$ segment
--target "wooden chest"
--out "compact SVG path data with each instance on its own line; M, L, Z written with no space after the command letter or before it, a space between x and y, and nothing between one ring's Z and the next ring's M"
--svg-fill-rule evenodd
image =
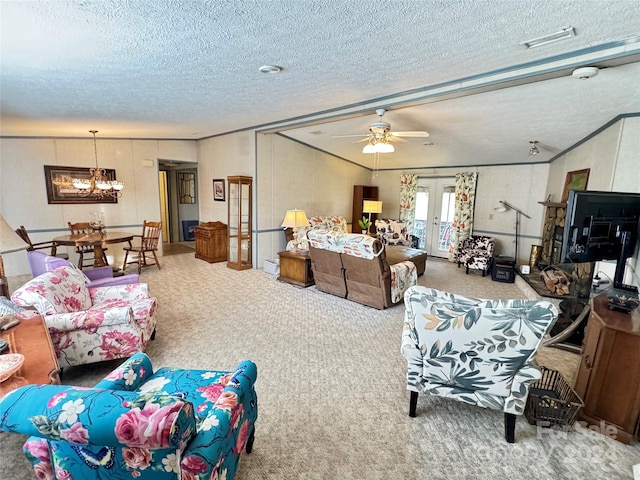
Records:
M227 261L227 225L220 222L208 222L195 227L195 244L196 250L195 257L211 263Z

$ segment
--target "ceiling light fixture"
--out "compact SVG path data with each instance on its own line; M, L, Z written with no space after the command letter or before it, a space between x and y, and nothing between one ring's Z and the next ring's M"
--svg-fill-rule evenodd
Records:
M363 147L362 152L366 154L383 153L394 153L395 149L393 145L385 138L379 138L372 136L367 144Z
M116 180L111 180L107 177L105 169L99 167L98 163L96 137L97 129L88 131L93 134L94 151L95 159L95 168L89 168L89 172L90 178L73 178L72 182L73 186L78 190L77 194L82 197L87 197L92 196L96 198L115 197L121 197L121 191L124 187L124 183Z
M538 141L529 141L529 142L531 146L529 152L529 156L534 156L539 154L540 152L537 146Z
M566 27L559 31L554 33L519 43L527 48L533 48L537 47L558 41L570 38L576 35L574 27Z
M259 72L269 74L278 73L282 71L283 67L275 65L264 65L259 68Z

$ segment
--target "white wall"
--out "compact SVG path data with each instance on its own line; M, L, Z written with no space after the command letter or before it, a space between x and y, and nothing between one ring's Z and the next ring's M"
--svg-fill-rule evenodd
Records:
M228 194L227 177L240 175L254 177L253 194L255 205L255 150L254 133L246 131L202 140L198 141L198 167L199 217L201 223L217 221L227 224L228 220ZM213 200L213 179L223 179L225 186L225 202ZM254 226L255 224L255 209L254 211Z
M369 170L277 135L264 135L260 134L257 141L258 163L257 175L258 183L257 196L257 230L256 241L257 255L254 259L254 267L261 268L265 259L277 258L277 253L285 248L284 232L280 226L287 210L296 208L305 210L307 216L320 215L342 215L350 222L352 208L353 186L359 184L370 184L371 174Z
M433 177L453 177L457 173L469 171L478 173L473 233L496 237L497 244L496 249L497 253L513 257L515 250L515 215L514 211L500 212L494 211L500 200L506 201L530 216L530 220L522 215L519 227L519 263L528 263L531 245L539 244L544 216L544 207L537 202L545 200L545 191L549 169L549 164L514 165L462 168L445 168L414 170L404 172L426 178ZM399 218L399 188L401 171L381 171L377 180L379 188L380 198L383 202L383 217Z
M73 139L31 138L2 138L0 142L0 208L7 222L14 228L24 224L34 242L46 241L56 236L68 233L67 222L87 221L91 211L103 211L108 229L139 233L144 219L160 219L157 158L167 158L197 163L196 141L109 139L97 139L97 147L99 167L116 169L117 179L125 183L125 187L117 204L48 204L43 165L90 167L96 165L92 138ZM30 273L25 252L2 255L8 276ZM107 253L117 266L122 260L122 250L119 245L111 245ZM61 247L69 252L74 261L75 255L71 248ZM145 160L153 159L153 166L145 166Z
M567 172L581 169L590 168L587 190L594 190L640 193L640 170L638 166L638 157L640 150L640 117L621 118L621 119L556 160L551 166L547 190L547 194L551 194L554 201L560 201ZM637 248L633 257L628 260L624 282L640 286L640 248ZM612 266L598 265L595 271L603 271L608 274L614 270Z

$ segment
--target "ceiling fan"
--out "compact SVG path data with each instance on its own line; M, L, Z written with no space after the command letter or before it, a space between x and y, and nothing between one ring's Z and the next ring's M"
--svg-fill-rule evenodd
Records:
M370 145L381 144L388 144L391 142L406 142L403 137L408 138L424 138L429 137L429 133L425 131L391 131L391 127L389 123L383 122L382 118L386 110L382 108L378 108L375 113L379 116L378 122L370 124L368 134L357 134L332 136L332 138L361 137L366 137L357 142L369 142L365 149ZM393 152L393 147L391 146L389 152ZM371 153L366 151L363 149L363 153Z

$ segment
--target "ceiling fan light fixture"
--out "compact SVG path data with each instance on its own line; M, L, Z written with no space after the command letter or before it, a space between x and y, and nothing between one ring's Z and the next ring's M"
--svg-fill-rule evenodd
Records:
M534 156L539 154L540 152L537 146L538 141L529 141L530 145L529 156Z
M374 144L370 143L369 143L363 147L362 152L362 153L367 154L372 154L376 152Z

